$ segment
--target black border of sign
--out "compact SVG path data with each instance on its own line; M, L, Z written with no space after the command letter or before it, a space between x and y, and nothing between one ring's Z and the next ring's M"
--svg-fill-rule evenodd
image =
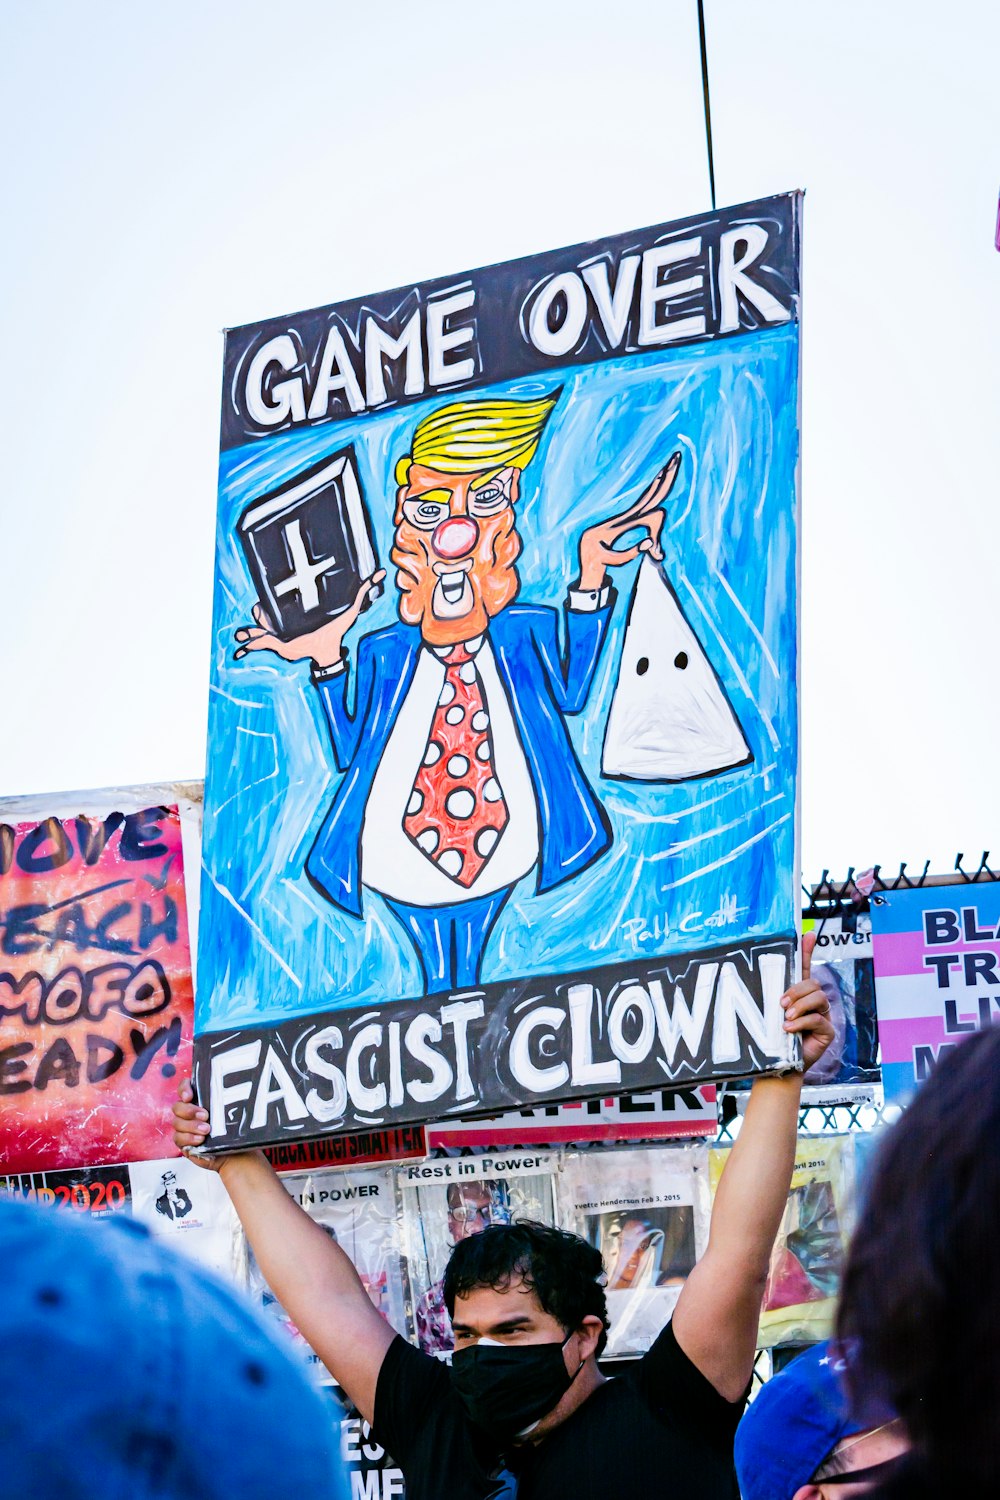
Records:
M195 1039L193 1079L197 1097L207 1102L213 1117L208 1150L235 1150L449 1117L491 1115L508 1109L568 1102L658 1087L727 1080L799 1066L798 1046L782 1030L778 999L792 979L797 939L793 932L676 955L644 958L580 972L519 978L461 991L330 1010L260 1026L204 1033ZM626 1045L613 1052L608 1030L614 1014ZM416 1057L407 1046L408 1034L417 1036ZM343 1106L335 1116L329 1112L338 1095ZM385 1093L382 1108L371 1108L374 1097ZM665 1039L676 1025L673 1051Z

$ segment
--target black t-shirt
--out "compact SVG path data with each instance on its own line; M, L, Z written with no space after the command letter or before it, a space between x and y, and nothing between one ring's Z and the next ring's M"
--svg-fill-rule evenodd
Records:
M652 1493L665 1500L736 1500L738 1493L733 1466L733 1438L745 1401L727 1402L682 1352L669 1323L644 1357L626 1373L599 1386L569 1418L538 1444L512 1448L506 1453L470 1422L452 1388L448 1368L397 1337L385 1355L376 1390L374 1432L404 1472L407 1500L485 1500L514 1492L509 1470L517 1477L516 1500L587 1500L643 1500Z

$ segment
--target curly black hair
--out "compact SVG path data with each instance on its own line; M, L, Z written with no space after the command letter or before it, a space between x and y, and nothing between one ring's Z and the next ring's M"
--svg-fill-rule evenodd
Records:
M889 1130L881 1148L845 1269L838 1326L839 1337L858 1341L859 1353L851 1368L854 1393L862 1402L873 1397L888 1401L903 1418L913 1444L912 1469L932 1494L1000 1494L1000 1187L1000 1027L974 1034L944 1055L900 1121Z
M455 1244L443 1276L443 1294L449 1317L453 1317L456 1299L481 1286L502 1292L518 1281L533 1292L543 1310L555 1318L568 1334L579 1327L585 1316L598 1316L604 1327L596 1350L599 1357L606 1346L609 1321L602 1275L604 1268L600 1252L577 1235L525 1220L516 1224L492 1226Z

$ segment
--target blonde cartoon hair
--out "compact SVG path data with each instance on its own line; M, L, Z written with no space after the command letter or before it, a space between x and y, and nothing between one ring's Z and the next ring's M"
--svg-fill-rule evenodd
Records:
M494 473L507 467L526 468L535 454L546 424L559 396L558 390L553 395L533 400L502 399L458 402L436 410L421 420L414 432L411 452L395 463L396 484L406 484L410 466L414 463L448 474L464 474L487 470Z

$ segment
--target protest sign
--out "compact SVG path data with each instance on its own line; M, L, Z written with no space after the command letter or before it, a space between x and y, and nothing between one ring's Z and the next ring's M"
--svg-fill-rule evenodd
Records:
M60 1209L86 1213L95 1220L118 1213L131 1213L131 1181L127 1164L74 1170L29 1173L13 1173L0 1176L0 1195L23 1198Z
M144 1224L154 1237L160 1238L205 1267L244 1287L247 1278L245 1241L234 1209L219 1176L182 1157L58 1171L0 1175L0 1196L22 1197L58 1211L84 1214L96 1221L123 1213Z
M714 1136L718 1127L717 1086L699 1085L683 1090L666 1090L514 1111L484 1119L456 1118L427 1127L427 1139L430 1147L480 1149L513 1146L607 1143L643 1140Z
M426 1157L428 1153L427 1133L420 1126L404 1126L300 1141L293 1141L266 1149L265 1153L276 1172L305 1171L328 1167L356 1166Z
M606 1358L645 1353L669 1320L685 1280L707 1245L710 1210L707 1147L689 1147L567 1154L557 1185L560 1226L575 1232L600 1249L605 1262L610 1329Z
M352 1404L339 1387L329 1385L328 1389L334 1409L330 1418L339 1423L341 1457L348 1479L350 1500L398 1500L405 1495L405 1483L402 1472L374 1434L371 1425Z
M0 1137L0 1164L9 1171L36 1171L174 1155L168 1118L178 1079L189 1070L193 1006L183 843L188 840L197 864L198 788L169 784L0 802L0 1093L4 1100Z
M1000 1014L1000 883L977 883L884 891L872 906L874 965L883 1080L886 1102L906 1103L916 1086L925 1080L943 1051L973 1031L991 1025Z
M231 330L226 336L195 1084L210 1113L209 1147L220 1149L751 1075L796 1061L778 1001L791 976L796 937L798 348L800 199L791 194Z

